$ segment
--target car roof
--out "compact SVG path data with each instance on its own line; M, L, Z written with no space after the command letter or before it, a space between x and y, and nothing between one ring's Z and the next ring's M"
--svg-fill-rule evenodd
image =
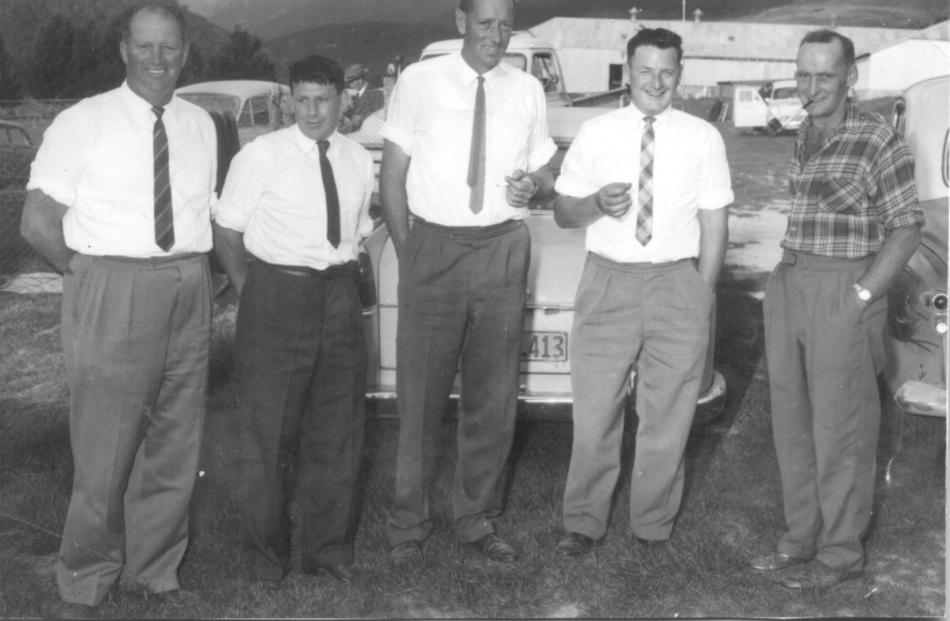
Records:
M181 87L175 90L177 94L211 93L232 95L244 100L259 94L272 92L276 88L283 90L290 90L286 85L276 82L260 80L222 80L197 83Z
M552 44L546 40L537 38L531 33L527 31L515 31L511 37L506 51L511 52L517 49L548 49L553 48ZM442 53L460 50L462 46L463 39L459 38L436 41L431 43L424 48L423 55L429 53L438 52Z

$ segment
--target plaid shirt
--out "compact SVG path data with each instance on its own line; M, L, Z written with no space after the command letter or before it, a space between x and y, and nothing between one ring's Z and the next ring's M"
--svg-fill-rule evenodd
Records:
M808 160L804 159L805 138L812 121L809 117L799 128L789 183L790 195L790 213L785 238L781 244L786 249L839 258L859 258L878 252L888 232L896 228L923 224L923 214L917 202L913 159L906 145L890 126L878 115L862 112L850 103L843 123L822 147Z

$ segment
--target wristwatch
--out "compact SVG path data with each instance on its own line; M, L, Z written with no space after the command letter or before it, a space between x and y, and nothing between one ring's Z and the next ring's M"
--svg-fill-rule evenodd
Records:
M859 283L854 283L853 287L857 294L858 299L865 303L870 301L872 297L872 292L865 288Z

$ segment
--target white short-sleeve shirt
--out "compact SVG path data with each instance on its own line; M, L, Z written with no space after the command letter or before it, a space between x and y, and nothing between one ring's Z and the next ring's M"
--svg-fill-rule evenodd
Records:
M586 249L618 262L665 262L698 256L700 239L697 211L724 208L734 200L724 143L718 131L709 123L692 115L670 108L659 114L654 122L653 205L653 231L651 240L645 247L636 240L641 140L645 117L635 106L631 105L586 121L565 156L555 188L562 195L586 197L611 182L631 182L632 207L622 218L603 216L588 226L586 236Z
M32 166L27 189L38 189L68 208L63 220L63 229L66 245L74 251L91 255L109 255L143 258L190 252L205 252L211 249L210 207L213 201L216 180L217 144L214 123L205 110L176 97L168 103L162 116L169 146L169 168L176 244L166 253L155 244L154 221L154 160L153 131L156 118L151 106L124 83L118 88L83 100L60 113L47 130Z
M523 217L525 210L512 207L506 201L506 177L519 169L529 173L547 163L557 150L548 133L545 96L539 81L525 72L504 63L483 74L486 103L486 182L484 207L477 215L469 209L470 190L467 181L478 74L465 62L459 52L409 65L401 74L391 96L382 136L397 145L411 158L407 178L409 208L413 214L433 223L449 226L485 226Z
M329 138L327 157L332 167L339 200L341 240L336 249L327 241L326 204L317 143L305 136L296 125L260 136L243 148L232 161L222 194L213 211L214 220L218 225L243 233L245 248L261 260L282 265L305 266L319 269L357 259L360 240L374 230L369 208L375 179L372 157L366 149L346 136L335 132Z

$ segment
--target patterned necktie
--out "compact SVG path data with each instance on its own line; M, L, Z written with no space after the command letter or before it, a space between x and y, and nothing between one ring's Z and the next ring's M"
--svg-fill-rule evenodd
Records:
M170 186L168 144L166 132L162 119L164 109L160 107L153 107L152 111L157 116L153 128L154 178L154 230L156 244L166 252L174 245L175 239L171 192Z
M637 217L637 224L636 237L640 244L645 246L650 242L652 235L653 187L654 132L653 125L655 118L647 115L644 119L644 126L641 141L640 172L639 177L639 209Z
M327 239L334 248L338 247L340 240L340 219L339 200L332 167L327 155L329 144L328 140L320 140L318 143L321 171L325 195Z
M485 102L484 77L479 75L474 110L471 145L467 183L471 189L470 200L470 208L473 213L479 213L483 206L485 174L485 127L486 121Z

